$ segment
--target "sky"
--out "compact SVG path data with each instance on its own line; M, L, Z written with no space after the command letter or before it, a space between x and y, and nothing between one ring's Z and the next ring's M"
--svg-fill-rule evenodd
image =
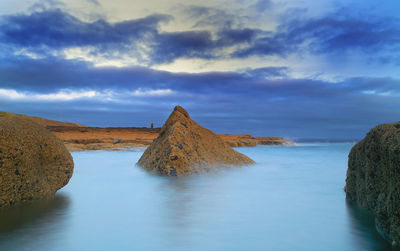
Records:
M161 127L176 104L188 110L192 118L204 126L218 133L247 134L258 136L282 136L291 139L361 139L371 127L381 123L400 121L400 0L375 1L371 0L191 0L148 0L144 1L122 0L0 0L0 110L101 127L112 126L148 127L153 121L156 127Z

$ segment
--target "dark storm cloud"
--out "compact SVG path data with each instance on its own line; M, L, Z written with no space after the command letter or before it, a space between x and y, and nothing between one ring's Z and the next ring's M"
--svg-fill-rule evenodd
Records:
M380 50L392 46L398 45L400 41L400 28L398 20L390 18L378 18L367 16L352 16L343 9L343 13L335 13L331 15L316 19L302 20L294 20L282 26L282 29L287 31L282 35L289 44L300 44L311 40L310 49L316 48L315 51L320 52L344 51L348 49L359 49L367 51Z
M125 21L112 24L104 20L100 20L93 22L84 22L73 16L58 9L37 12L27 15L23 14L17 15L2 16L0 27L0 41L3 43L12 44L16 46L28 48L39 48L42 46L58 49L79 46L93 46L103 49L113 49L113 46L120 48L120 47L130 45L132 40L141 40L148 34L157 33L157 27L160 22L166 22L172 18L170 16L157 14L138 19Z
M216 48L216 44L212 37L210 32L206 31L191 31L187 32L164 33L159 35L156 40L156 46L154 46L154 50L152 58L153 62L160 63L165 63L170 62L177 58L214 58L213 50Z
M267 36L256 39L252 44L246 48L240 49L233 53L233 57L245 58L254 55L264 56L265 55L274 55L285 56L290 51L290 48L293 48L293 45L287 44L280 38L276 36Z
M249 43L254 40L254 38L262 31L254 29L245 28L243 29L223 29L218 32L219 38L218 44L225 46L233 45L243 43Z
M68 88L110 88L135 89L140 87L155 88L167 88L180 89L191 92L206 92L214 90L225 91L235 91L230 88L235 84L237 91L245 91L248 87L241 84L250 78L259 79L264 79L268 77L282 76L288 70L283 67L270 67L247 71L242 73L228 72L216 72L200 74L192 74L184 73L176 74L162 71L158 71L143 67L128 67L124 68L104 67L94 67L89 63L83 61L73 60L65 60L54 57L48 57L41 59L34 59L23 56L11 58L0 58L0 80L2 88L15 88L41 92L46 92L57 89Z
M37 92L47 92L62 89L77 89L81 88L104 89L129 89L134 90L138 88L163 89L168 88L182 92L207 94L218 93L218 95L246 94L268 98L324 98L331 95L360 94L364 91L374 91L378 93L400 93L400 82L389 78L353 78L337 83L333 83L309 79L292 79L287 75L290 70L286 67L268 67L253 69L249 69L239 72L211 72L194 74L186 73L173 73L155 70L144 67L124 67L120 68L110 67L95 67L91 64L83 61L73 60L65 60L54 57L49 57L41 59L33 59L23 56L16 58L10 59L0 58L0 76L1 88L8 88L26 90Z
M67 48L91 46L95 52L105 53L112 52L130 53L138 43L146 44L151 50L148 55L152 64L171 62L178 58L216 58L219 49L251 41L258 31L251 29L232 29L228 28L218 31L218 39L213 39L211 31L162 32L158 31L158 25L163 22L167 22L173 18L169 16L156 14L143 18L114 23L110 23L102 19L92 22L85 22L59 9L54 9L26 14L3 16L0 22L0 43L12 46L17 50L21 48L27 48L39 53L45 54L48 49L58 50Z
M395 53L399 51L398 45L400 42L400 28L398 20L386 18L354 17L335 13L324 17L313 19L290 19L285 23L281 24L276 32L267 34L266 36L260 36L251 43L248 47L235 52L234 55L240 57L247 57L251 55L277 55L284 56L290 53L301 53L302 49L317 54L328 54L357 49L369 53L377 53L394 48Z
M346 10L319 18L314 19L286 16L282 18L283 22L278 27L276 31L268 31L259 29L247 28L232 15L217 9L193 6L186 8L192 14L197 26L206 28L199 31L163 32L159 31L159 24L170 21L173 17L167 15L155 14L139 19L135 19L114 23L101 19L94 22L85 22L59 9L45 10L28 14L24 14L3 16L0 20L0 43L13 46L15 50L28 48L39 53L45 54L50 49L55 51L67 48L91 46L93 53L100 53L111 56L113 52L118 52L122 55L134 53L141 60L139 55L142 51L138 45L145 44L149 48L146 59L148 64L156 64L169 63L179 58L202 58L206 59L225 58L245 58L251 56L276 55L284 57L292 53L300 54L304 51L320 54L336 53L356 49L364 52L375 53L393 51L397 53L400 40L400 31L397 20L386 18L376 18L365 16L353 16ZM203 25L212 25L214 30L209 30ZM224 49L232 48L229 53ZM259 4L268 4L261 0Z
M152 61L154 64L169 63L178 58L194 58L213 59L222 57L221 52L222 49L228 47L251 42L259 31L254 29L224 29L218 32L218 38L213 40L211 31L196 31L180 32L160 33L154 38L153 50L151 54Z

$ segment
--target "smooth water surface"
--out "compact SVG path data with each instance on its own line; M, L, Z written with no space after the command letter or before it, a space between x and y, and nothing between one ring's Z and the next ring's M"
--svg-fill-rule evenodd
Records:
M252 166L219 169L214 172L182 178L168 178L154 175L134 165L143 152L128 151L122 152L73 152L75 163L74 175L69 184L57 193L56 199L4 209L0 213L0 250L41 250L258 250L392 250L390 246L375 231L373 217L364 210L346 203L344 189L347 164L347 156L352 144L322 144L315 143L286 147L261 146L236 149L255 160L257 164Z

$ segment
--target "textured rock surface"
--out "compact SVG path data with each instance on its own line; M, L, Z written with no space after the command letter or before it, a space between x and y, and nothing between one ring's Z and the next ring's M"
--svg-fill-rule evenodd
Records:
M281 137L253 137L252 135L248 134L240 135L218 134L219 137L229 145L233 147L258 146L256 145L283 145L285 146L294 145L294 143Z
M62 142L43 127L29 119L22 118L17 116L10 116L3 112L0 116L0 207L14 204L20 202L54 196L55 192L67 184L71 177L73 172L73 161L72 157Z
M373 211L376 217L376 222L377 228L386 239L394 243L400 244L400 122L380 125L371 130L364 139L354 146L349 154L349 158L346 185L346 198L351 201L355 201L362 206Z
M28 115L17 114L0 111L0 116L15 117L26 119L29 119L45 127L52 126L72 127L85 127L81 125L80 125L76 123L67 122L63 122L52 120L42 118L38 117L26 116Z
M251 159L246 156L235 151L218 136L211 131L202 127L190 118L189 114L181 107L177 106L167 120L161 129L160 134L146 150L138 162L140 166L163 175L174 176L188 175L197 171L221 165L245 165L255 163Z

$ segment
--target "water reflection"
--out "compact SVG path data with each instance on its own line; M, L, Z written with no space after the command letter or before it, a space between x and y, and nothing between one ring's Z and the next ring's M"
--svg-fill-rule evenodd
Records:
M166 211L166 215L165 219L167 219L169 223L178 227L183 227L187 226L189 222L185 219L189 219L190 207L194 198L189 191L190 189L190 185L185 178L171 178L173 179L166 180L166 184L163 184L163 190L166 195L167 201L166 201L164 210Z
M58 194L54 199L49 199L28 203L21 204L5 208L0 210L0 250L24 250L24 247L30 246L31 247L41 245L46 242L46 240L53 238L60 226L64 221L65 213L70 204L68 197L62 194Z
M354 240L361 250L387 251L388 250L400 250L398 247L394 247L380 236L375 227L375 220L373 214L367 210L357 205L356 203L346 202L346 206L349 218L349 221L351 229L351 233Z

